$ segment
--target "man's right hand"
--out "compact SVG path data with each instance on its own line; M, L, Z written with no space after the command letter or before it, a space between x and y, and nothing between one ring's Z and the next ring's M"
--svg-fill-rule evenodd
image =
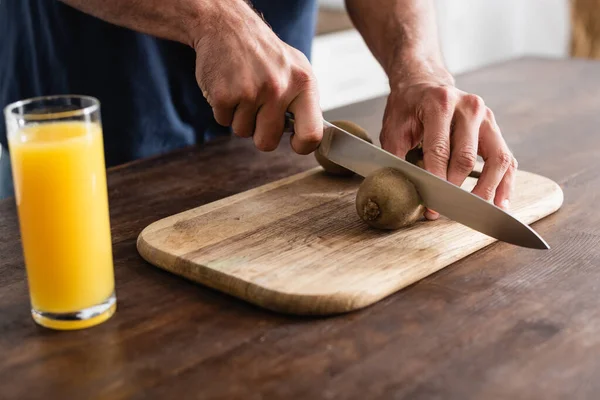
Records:
M224 2L215 2L214 18L206 18L192 43L196 51L196 79L203 93L212 108L216 121L223 126L231 126L235 134L241 137L252 137L256 147L263 151L271 151L277 148L284 130L285 112L290 110L295 116L294 133L291 140L291 146L298 154L307 154L315 150L322 139L323 125L316 80L309 62L304 54L281 41L260 17L242 0L232 0Z

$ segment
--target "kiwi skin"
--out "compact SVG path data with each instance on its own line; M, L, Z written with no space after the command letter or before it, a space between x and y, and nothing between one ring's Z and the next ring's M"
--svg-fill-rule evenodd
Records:
M340 176L351 176L355 173L347 169L336 164L322 156L318 151L314 151L315 158L328 174ZM370 143L373 143L367 131L358 125L350 121L341 120L330 122L334 125ZM325 129L334 129L329 127Z
M378 170L366 177L360 186L356 196L356 209L360 218L370 226L379 229L392 230L410 226L422 218L425 210L421 197L413 184L404 174L392 168L384 168Z

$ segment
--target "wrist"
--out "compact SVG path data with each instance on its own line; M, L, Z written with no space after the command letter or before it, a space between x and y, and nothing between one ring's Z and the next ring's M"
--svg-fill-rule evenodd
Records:
M203 0L195 1L196 7L193 13L191 13L184 23L186 24L187 36L187 44L194 49L198 50L200 44L204 39L209 38L215 34L221 32L227 27L243 24L246 19L254 13L253 11L245 0L225 0L221 1Z
M404 51L397 53L386 70L389 80L390 86L393 87L400 85L414 84L426 81L436 81L442 84L454 86L455 82L453 77L446 68L439 56L426 54L421 54L417 51Z

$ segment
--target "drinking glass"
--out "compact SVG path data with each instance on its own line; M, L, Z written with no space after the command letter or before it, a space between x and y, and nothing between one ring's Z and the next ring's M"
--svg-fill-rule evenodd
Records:
M4 110L15 195L33 319L42 326L55 329L81 329L99 324L110 318L116 310L116 302L103 141L99 101L93 97L72 95L33 98L10 104Z

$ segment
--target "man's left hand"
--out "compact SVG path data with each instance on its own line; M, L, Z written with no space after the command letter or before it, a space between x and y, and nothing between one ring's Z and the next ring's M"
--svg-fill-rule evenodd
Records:
M479 154L485 162L482 173L472 193L501 207L508 210L517 167L517 162L507 145L497 124L493 113L479 96L458 90L448 78L425 75L408 79L392 84L386 108L380 140L384 149L402 158L422 141L424 157L424 166L426 170L460 187L473 168ZM439 215L430 209L425 214L428 219L436 219Z

